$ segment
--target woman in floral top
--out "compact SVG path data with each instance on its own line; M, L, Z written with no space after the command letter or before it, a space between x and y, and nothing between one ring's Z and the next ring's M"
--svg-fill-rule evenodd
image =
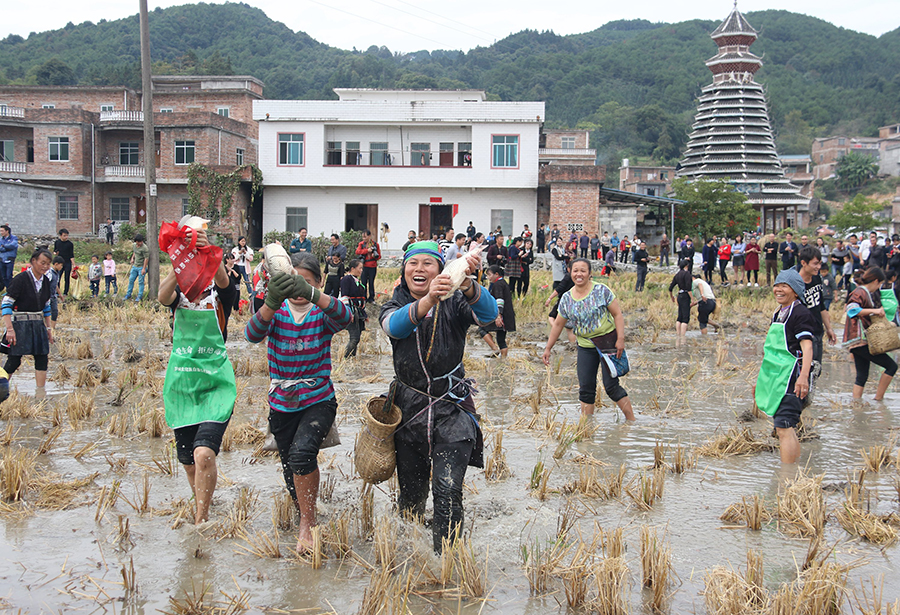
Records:
M578 345L577 372L579 383L579 396L582 414L592 415L595 409L597 372L602 369L603 386L607 394L621 409L627 421L631 422L635 420L631 402L625 389L620 385L618 377L613 377L605 360L600 356L600 352L614 354L620 359L625 349L624 338L624 318L619 304L610 288L591 279L591 264L589 260L579 258L573 260L571 274L575 286L563 295L559 304L559 315L554 322L542 359L549 366L552 348L568 321L572 321Z

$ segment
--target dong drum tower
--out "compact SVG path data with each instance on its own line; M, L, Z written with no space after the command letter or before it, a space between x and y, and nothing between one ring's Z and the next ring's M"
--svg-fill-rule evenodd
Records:
M713 74L713 83L703 88L689 141L675 176L690 179L728 179L760 211L760 224L764 230L789 226L800 227L808 225L809 199L800 194L800 189L787 179L777 154L763 86L753 79L763 60L748 49L757 38L757 32L737 9L736 7L711 35L718 48L718 53L707 61L706 65Z

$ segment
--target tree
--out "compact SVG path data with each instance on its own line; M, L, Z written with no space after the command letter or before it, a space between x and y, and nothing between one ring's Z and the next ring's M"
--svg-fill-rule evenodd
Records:
M37 69L35 74L38 85L49 86L57 86L76 85L76 80L74 72L65 62L57 58L51 58L39 67Z
M734 236L758 225L758 214L745 195L737 190L726 180L696 180L690 181L685 178L677 178L672 185L676 198L687 202L676 206L675 221L675 234L703 238L715 235L725 235Z
M866 182L877 174L879 166L873 157L854 151L849 151L837 161L835 172L842 188L849 189L854 189L862 187Z
M862 233L884 225L884 220L875 215L883 211L887 205L874 199L867 198L858 193L854 199L845 205L842 210L828 218L828 224L835 226L839 233L855 232Z

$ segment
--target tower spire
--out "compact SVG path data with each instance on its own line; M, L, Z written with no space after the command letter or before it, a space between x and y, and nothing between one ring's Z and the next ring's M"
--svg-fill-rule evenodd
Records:
M713 83L703 88L689 141L676 175L690 179L727 179L759 209L776 208L794 208L798 216L808 211L809 200L785 176L776 150L763 87L755 81L755 74L762 65L761 59L748 50L757 37L757 32L738 10L736 0L734 8L725 20L710 35L718 47L718 53L705 63L713 74Z

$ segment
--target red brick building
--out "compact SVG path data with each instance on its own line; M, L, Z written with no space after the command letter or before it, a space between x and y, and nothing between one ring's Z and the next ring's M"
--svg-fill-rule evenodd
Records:
M143 119L141 93L121 87L0 86L0 178L27 181L63 188L57 197L57 228L65 227L75 235L97 234L109 216L116 222L136 224L145 222ZM258 125L252 118L252 101L262 98L263 83L253 77L161 76L152 78L159 221L181 218L188 202L188 166L196 161L225 174L244 164L258 162ZM228 217L219 228L229 234L262 234L250 217L249 176L247 172Z

